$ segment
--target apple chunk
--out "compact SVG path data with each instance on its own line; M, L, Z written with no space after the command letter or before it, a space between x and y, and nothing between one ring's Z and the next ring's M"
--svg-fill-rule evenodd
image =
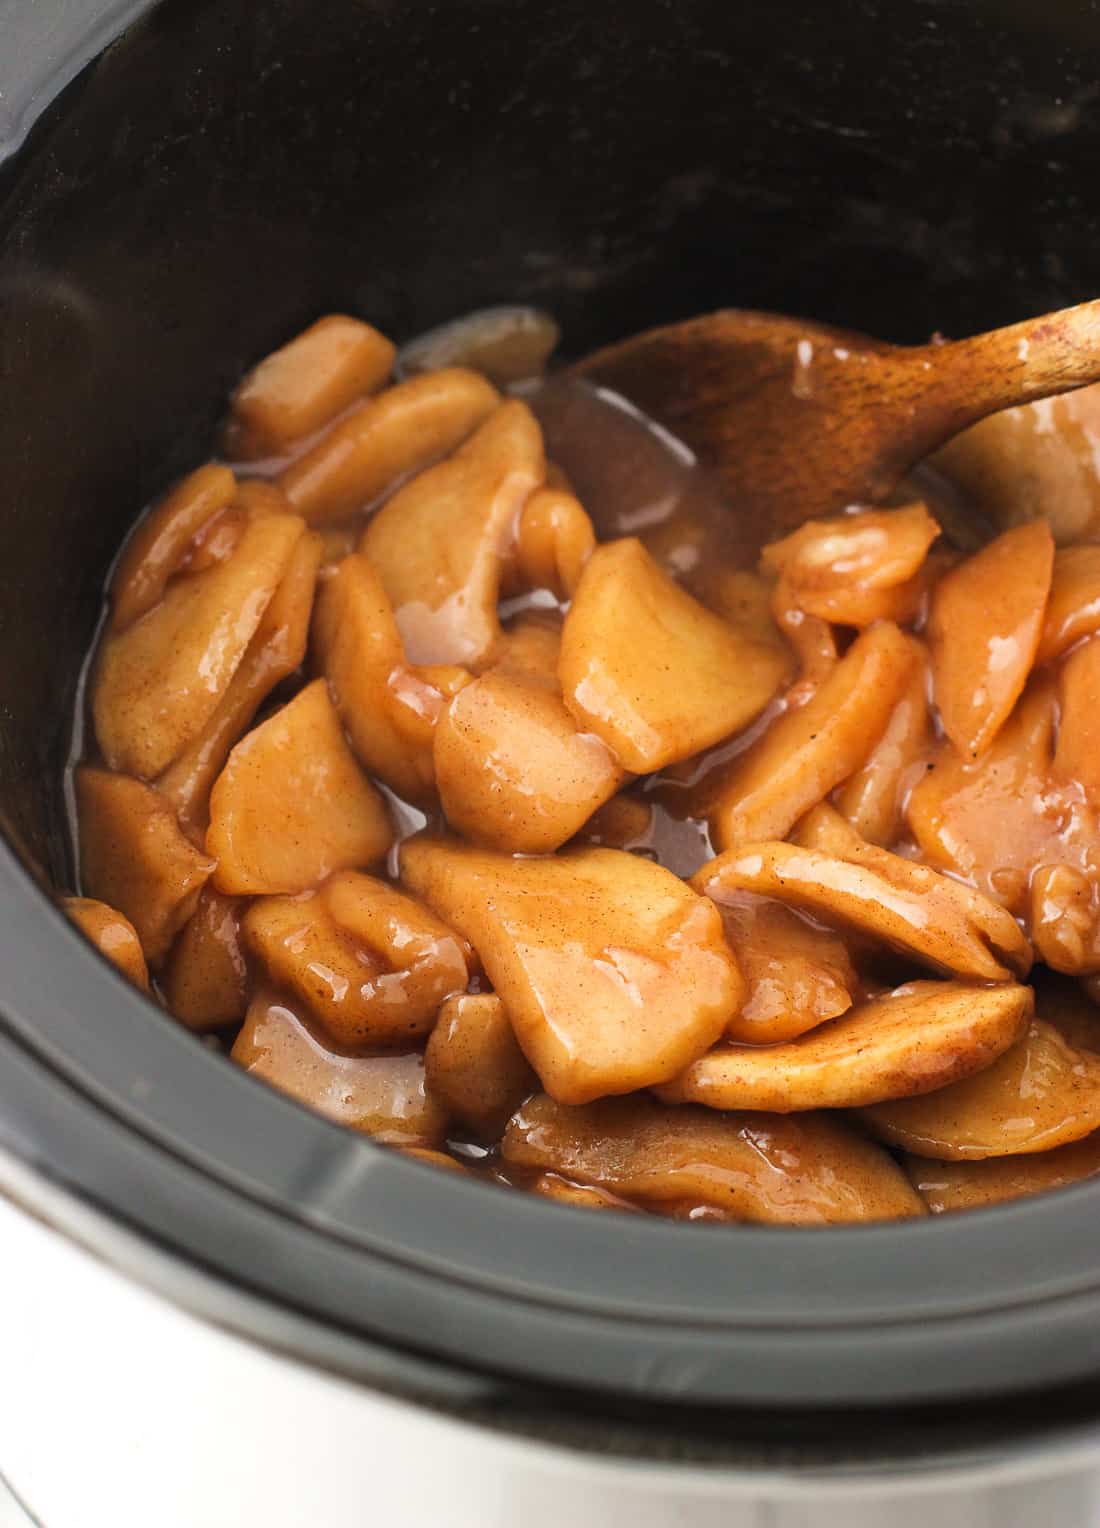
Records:
M415 1043L431 1029L442 1000L468 986L467 950L462 941L425 907L376 878L354 872L340 872L319 892L297 897L273 896L255 900L243 918L242 931L247 950L275 987L291 994L309 1017L315 1019L335 1042L345 1046L388 1050Z
M93 898L69 896L61 899L61 905L68 917L94 947L117 967L121 974L142 990L149 991L148 970L138 935L131 921L109 905Z
M490 1140L497 1137L518 1105L536 1089L536 1078L517 1043L510 1022L498 995L491 993L458 994L444 1000L425 1050L425 1074L432 1093L447 1105L453 1117Z
M722 1046L702 1058L659 1094L669 1103L693 1102L719 1109L758 1109L782 1113L823 1108L850 1108L927 1093L987 1068L1019 1038L1034 1007L1030 989L1013 984L982 987L953 982L913 982L867 1002L791 1042L770 1046Z
M928 622L934 694L944 731L961 755L977 757L984 753L1010 715L1030 673L1042 634L1054 563L1054 543L1046 521L1037 521L1008 531L945 576L933 595Z
M971 1160L1045 1152L1081 1140L1100 1128L1100 1056L1074 1047L1051 1025L1037 1018L1020 1040L984 1071L921 1097L896 1097L865 1110L862 1116L874 1135L915 1155L952 1160Z
M597 808L610 799L624 779L623 771L600 738L581 731L557 694L536 681L494 670L459 691L441 717L434 736L434 767L443 809L451 825L469 839L505 851L535 853L552 851L574 836Z
M841 1120L821 1113L789 1117L748 1112L720 1115L694 1107L661 1107L645 1096L606 1100L581 1108L564 1108L543 1094L526 1102L508 1125L501 1148L509 1164L558 1173L580 1183L619 1193L658 1211L693 1202L710 1205L736 1221L811 1225L908 1217L926 1213L922 1201L888 1154Z
M211 795L207 849L218 861L213 884L222 893L259 895L303 892L336 870L371 865L385 854L393 837L386 806L378 790L365 778L346 741L324 679L318 679L234 747Z
M88 894L119 910L135 927L147 960L155 967L165 957L176 935L193 914L202 889L214 868L214 861L202 855L183 834L171 805L156 789L125 776L83 765L75 773L82 878Z
M282 579L304 529L303 520L291 515L271 515L248 523L232 555L201 573L177 578L168 585L162 598L146 614L123 630L108 632L101 646L93 684L93 711L97 739L109 766L149 780L162 773L207 724L228 687Z
M544 859L519 859L420 836L401 846L402 879L473 945L509 1015L521 1046L548 1092L562 1103L582 1103L609 1094L620 1094L668 1080L705 1052L722 1032L743 996L743 980L724 939L718 909L665 869L621 850L583 849Z
M514 399L500 405L452 457L412 479L391 498L368 524L360 549L377 572L392 604L406 652L414 663L475 665L487 659L500 634L496 605L506 553L510 550L518 516L530 494L545 481L545 459L540 428L526 404Z
M447 1122L446 1110L426 1086L423 1056L419 1052L371 1056L349 1055L325 1043L295 1011L274 994L261 990L255 995L230 1055L247 1072L328 1118L392 1145L434 1147L442 1141Z
M599 547L587 562L563 628L560 672L564 701L581 723L602 738L630 772L647 773L694 754L744 727L763 710L790 672L789 656L773 644L754 640L716 617L663 572L638 539L628 538Z

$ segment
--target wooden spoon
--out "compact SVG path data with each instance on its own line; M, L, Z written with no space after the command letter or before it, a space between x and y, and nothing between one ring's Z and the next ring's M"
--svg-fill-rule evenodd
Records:
M883 501L909 469L961 430L994 412L1100 381L1100 299L968 339L910 347L893 346L853 332L778 315L730 309L647 332L600 351L573 368L573 374L619 392L686 443L704 465L716 470L739 512L758 517L778 534L813 516L834 513L848 504Z

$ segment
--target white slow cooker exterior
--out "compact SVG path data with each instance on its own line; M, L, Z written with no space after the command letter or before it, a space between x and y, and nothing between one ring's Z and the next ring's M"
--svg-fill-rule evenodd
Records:
M1100 1523L1100 1433L966 1468L827 1474L648 1466L517 1439L462 1422L321 1372L218 1327L143 1287L48 1224L59 1196L11 1158L0 1158L0 1439L0 1473L42 1528L304 1528L365 1528L383 1521L390 1528L724 1528L941 1528L1089 1528ZM0 1528L21 1518L0 1499Z

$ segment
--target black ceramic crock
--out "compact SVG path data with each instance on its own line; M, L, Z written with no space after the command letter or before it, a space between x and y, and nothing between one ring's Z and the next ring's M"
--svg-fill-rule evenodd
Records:
M792 311L902 340L971 332L1100 291L1100 12L1082 0L740 0L167 0L158 6L15 0L0 16L0 875L0 1144L84 1213L80 1231L135 1271L224 1322L326 1365L475 1414L580 1436L598 1416L625 1448L708 1450L859 1447L945 1449L1034 1428L1084 1426L1100 1407L1100 1183L965 1217L835 1231L695 1227L565 1210L432 1171L328 1124L238 1073L125 986L52 908L48 889L70 884L62 782L75 691L112 553L142 504L209 449L218 402L246 365L326 309L358 312L399 339L486 303L531 302L555 311L574 354L641 327L727 304Z

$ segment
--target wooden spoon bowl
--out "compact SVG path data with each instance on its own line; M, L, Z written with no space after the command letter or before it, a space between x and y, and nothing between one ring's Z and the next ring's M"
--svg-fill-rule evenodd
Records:
M992 413L1100 380L1100 300L970 338L915 347L895 346L849 331L778 315L730 309L647 332L597 352L573 368L573 374L616 390L680 438L719 478L736 508L782 532L814 516L833 513L852 503L883 502L912 467L959 432Z

